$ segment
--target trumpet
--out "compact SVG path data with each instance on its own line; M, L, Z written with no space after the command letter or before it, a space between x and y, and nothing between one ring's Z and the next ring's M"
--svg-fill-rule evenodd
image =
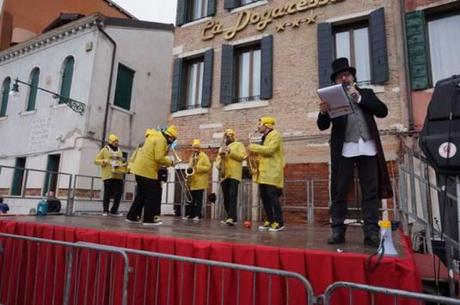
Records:
M257 177L259 173L259 160L257 154L253 152L249 151L248 153L247 160L248 167L250 172L253 177ZM253 132L253 133L249 135L248 140L249 144L253 143L256 135L258 132L257 130Z
M177 179L183 191L184 196L186 203L189 203L193 201L193 197L192 196L191 191L188 185L188 178L186 171L185 173L181 170L177 170L175 171ZM184 162L181 159L174 148L170 148L170 149L173 154L175 159L175 164Z

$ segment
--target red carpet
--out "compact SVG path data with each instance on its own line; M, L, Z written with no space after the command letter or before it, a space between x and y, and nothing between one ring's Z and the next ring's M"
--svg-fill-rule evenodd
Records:
M361 254L328 252L324 251L272 247L230 243L190 240L152 235L101 231L93 229L68 227L0 220L0 232L72 242L82 241L199 258L293 271L303 275L311 282L316 296L322 294L327 286L336 281L347 281L412 291L420 291L421 283L410 249L409 239L405 236L400 236L405 252L401 258L391 258L385 257L374 271L369 274L366 270L366 256ZM36 262L36 251L40 251L51 260L64 259L63 249L47 249L48 245L41 245L35 249L27 248L15 248L27 252L27 261L19 261L18 256L9 250L8 242L3 246L6 250L0 257L0 268L7 267L13 270L20 267L23 273L36 263L40 265L39 272L46 272L63 277L65 270L54 270L53 264L48 264L44 261ZM141 272L137 272L130 277L130 287L128 295L129 304L142 304L138 301L146 293L133 288L134 283L150 282L156 280L148 277L155 272L156 265L150 264ZM2 278L0 291L17 288L21 291L27 286L38 285L36 300L46 299L41 297L43 293L61 293L58 288L53 290L40 288L48 287L50 283L34 283L34 277L30 276L27 284L11 279ZM225 288L225 304L249 304L253 301L252 289L238 295L240 302L236 302L236 289L230 286L230 281L224 281L229 284ZM169 300L171 304L192 304L191 292L194 285L179 285L176 277L174 300ZM271 286L271 304L285 304L285 281L274 281ZM306 304L305 294L298 283L289 284L289 297L292 304ZM211 298L208 304L221 304L221 289L211 289ZM363 293L354 293L354 304L369 304L368 296ZM253 285L252 276L243 274L240 280L246 287ZM206 293L196 293L195 304L206 304ZM376 304L392 303L392 298L378 296ZM191 266L182 273L190 279L189 283L193 282L193 271ZM269 289L263 280L258 283L257 292L263 292ZM167 295L162 291L159 295L158 304L167 304ZM343 291L334 298L336 304L344 304L340 298L348 298ZM258 304L266 303L266 293L257 293ZM160 283L154 283L159 287L165 287L167 279L160 272ZM130 260L131 264L145 264L145 259L137 257ZM121 270L115 266L110 276L120 277ZM221 272L215 272L212 282L220 283ZM81 263L92 264L94 257L87 255ZM204 271L197 267L195 278L205 277ZM154 304L153 293L147 292L147 300L152 299L146 304ZM102 304L101 300L87 300L87 304ZM26 291L23 300L32 300L31 293ZM182 290L182 296L180 302L177 291L179 286ZM0 302L7 305L0 292ZM2 277L8 276L7 272L1 272ZM232 276L231 271L224 275ZM206 288L198 287L202 292ZM42 305L38 300L35 305ZM63 296L55 295L58 299Z

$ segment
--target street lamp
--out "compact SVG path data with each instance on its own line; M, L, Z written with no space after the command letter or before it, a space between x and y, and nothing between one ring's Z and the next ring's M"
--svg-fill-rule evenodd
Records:
M22 84L48 93L52 95L52 97L56 99L58 98L64 103L73 111L78 113L82 116L84 114L86 105L83 103L67 97L61 95L52 91L42 88L38 86L34 86L26 82L22 81L17 78L16 78L14 82L10 93L14 94L12 95L17 95L19 92L19 84Z

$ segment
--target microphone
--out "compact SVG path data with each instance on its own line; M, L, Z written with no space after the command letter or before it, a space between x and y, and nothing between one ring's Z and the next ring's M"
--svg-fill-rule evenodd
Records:
M354 92L350 94L349 91L351 88L356 86L356 85L355 81L354 83L344 82L342 84L344 88L344 89L347 93L352 99L355 102L357 102L359 98L359 94L358 92Z

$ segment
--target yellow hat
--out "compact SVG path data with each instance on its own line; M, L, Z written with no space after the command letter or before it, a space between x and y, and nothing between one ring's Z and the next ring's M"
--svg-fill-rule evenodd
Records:
M230 129L226 129L224 133L226 135L236 136L235 130L228 128Z
M145 132L144 136L147 137L152 135L155 134L155 130L150 128L147 128L145 131Z
M177 127L174 125L169 126L164 132L167 135L174 138L177 138Z
M108 138L108 142L109 144L113 144L114 142L119 140L117 136L113 134L110 134Z
M263 117L259 119L259 120L262 125L264 125L269 128L273 128L274 124L275 126L276 121L274 117L266 116Z
M199 148L201 147L201 143L199 139L194 139L192 143L192 147L195 148Z

